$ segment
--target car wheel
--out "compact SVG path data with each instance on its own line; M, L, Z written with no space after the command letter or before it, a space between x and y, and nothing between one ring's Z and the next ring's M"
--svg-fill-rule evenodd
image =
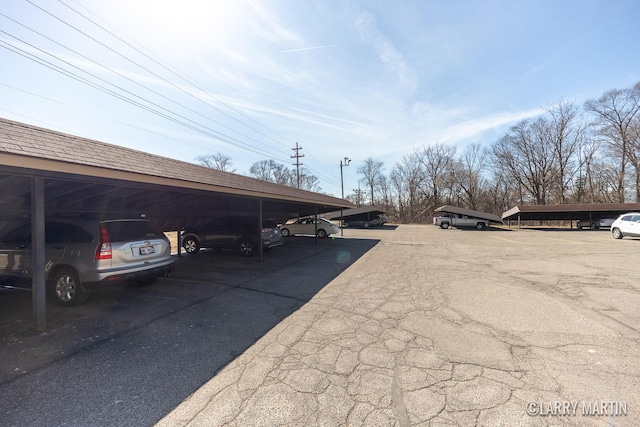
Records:
M370 224L367 222L365 222L363 226L365 227L363 228L369 228Z
M448 229L449 227L449 223L445 222L443 223L441 223L440 227L443 229Z
M281 234L283 237L287 237L290 236L290 232L289 229L285 228L284 228L282 229L281 230Z
M326 231L323 229L319 229L317 232L317 237L320 238L325 238L327 235Z
M593 230L597 230L598 228L597 224L593 223L590 225L590 229Z
M253 255L255 246L254 244L251 240L247 239L242 239L239 245L239 248L241 255L247 257Z
M613 230L612 228L612 234L615 239L621 239L623 238L623 234L621 232L618 228L614 228Z
M582 228L582 226L580 222L579 221L576 225L576 228L579 230L583 229Z
M477 230L484 230L485 228L485 224L480 222L479 224L478 222L476 226Z
M194 237L190 236L186 237L183 241L183 247L187 253L191 254L198 253L200 249L199 241Z
M73 269L68 268L64 268L57 271L54 276L52 285L53 297L56 303L62 306L68 307L80 304L86 301L87 295L82 286L77 274Z

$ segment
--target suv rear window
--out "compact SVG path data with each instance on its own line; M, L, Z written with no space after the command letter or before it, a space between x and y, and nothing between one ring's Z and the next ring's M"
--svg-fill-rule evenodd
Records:
M46 243L87 243L93 240L92 236L86 231L79 227L72 224L53 222L45 222L45 239Z
M161 237L162 233L157 230L150 221L142 221L133 220L129 221L108 221L103 223L107 230L110 240L116 242L128 241Z
M45 243L87 243L92 241L93 239L89 232L79 227L72 224L52 221L47 221L45 224ZM31 223L25 223L9 232L0 238L3 243L31 245Z

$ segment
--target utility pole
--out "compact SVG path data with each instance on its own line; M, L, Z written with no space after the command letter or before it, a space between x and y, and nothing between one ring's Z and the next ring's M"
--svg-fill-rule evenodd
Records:
M348 166L351 161L348 157L344 157L344 164L342 160L340 162L341 185L341 191L343 201L344 199L344 188L343 171L343 167ZM343 214L343 208L341 207L340 212L341 214L340 218L340 222L341 236L343 236L344 223Z
M295 158L296 159L296 163L292 164L296 166L297 186L297 188L300 188L300 178L299 167L303 165L303 164L299 162L299 159L304 156L303 154L299 154L299 150L303 149L298 144L298 142L296 142L296 147L291 149L295 151L295 155L292 155L291 158Z
M358 187L359 188L351 190L355 193L356 205L356 207L360 207L362 203L362 189L361 191L359 184Z

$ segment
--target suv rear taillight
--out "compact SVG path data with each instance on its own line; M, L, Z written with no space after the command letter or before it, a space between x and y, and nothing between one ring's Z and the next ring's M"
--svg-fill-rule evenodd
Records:
M96 250L95 258L96 260L105 259L112 259L112 251L111 244L107 230L105 224L100 224L100 242Z

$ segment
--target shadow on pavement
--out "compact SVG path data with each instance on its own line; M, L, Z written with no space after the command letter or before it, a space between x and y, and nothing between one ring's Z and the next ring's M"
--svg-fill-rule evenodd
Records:
M47 331L34 331L30 292L0 289L0 393L4 396L0 404L4 425L152 425L280 322L301 307L343 271L379 242L371 239L322 239L291 237L283 245L265 254L263 263L256 258L243 258L233 253L203 252L178 258L175 272L150 287L120 286L95 292L86 304L65 309L52 303L47 304Z
M369 229L373 230L390 231L396 230L398 227L398 225L388 224L384 224L386 225L378 226L365 227L363 226L350 226L345 229Z

